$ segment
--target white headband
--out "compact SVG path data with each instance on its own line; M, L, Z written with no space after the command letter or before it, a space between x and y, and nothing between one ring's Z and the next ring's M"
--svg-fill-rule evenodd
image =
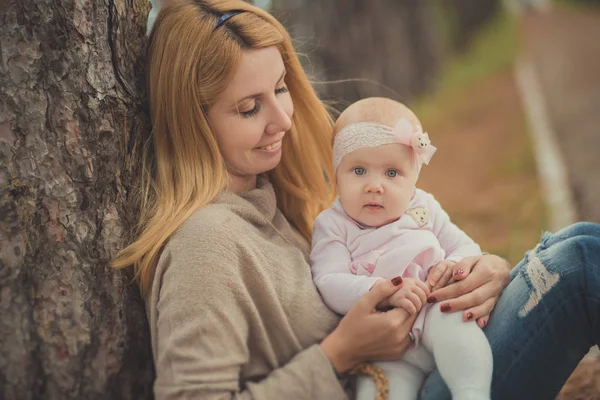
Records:
M344 127L335 137L333 148L333 167L335 172L345 155L361 148L369 148L378 147L384 145L397 143L406 145L412 148L415 153L418 168L423 164L428 164L436 148L432 146L427 133L423 132L420 126L415 127L407 120L402 117L393 128L386 125L374 122L362 122L350 124Z

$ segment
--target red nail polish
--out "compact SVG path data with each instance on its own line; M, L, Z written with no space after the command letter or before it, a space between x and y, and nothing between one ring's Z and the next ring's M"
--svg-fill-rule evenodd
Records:
M451 308L449 304L443 304L441 307L441 311L444 312L449 312Z
M464 273L465 272L461 269L459 269L455 271L455 275L463 275Z
M473 319L473 315L470 311L467 315L467 320L471 320Z
M430 304L437 302L436 298L434 297L428 297L427 302Z
M483 327L482 325L482 328L485 327L485 326L487 323L486 319L485 321L484 319L482 322Z
M402 284L403 282L403 278L400 276L394 277L391 281L394 286L398 286Z

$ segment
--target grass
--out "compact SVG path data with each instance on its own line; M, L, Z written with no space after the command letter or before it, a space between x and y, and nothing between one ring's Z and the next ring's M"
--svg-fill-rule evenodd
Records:
M485 26L477 36L473 38L465 54L449 55L441 74L435 93L421 97L414 102L413 107L418 114L424 117L436 112L439 106L445 104L453 94L470 84L497 72L511 67L516 57L517 51L516 22L513 17L505 11L501 11L495 19ZM450 22L441 22L442 30L451 34L452 29Z
M596 0L555 0L552 2L557 8L576 10L600 10L600 1Z

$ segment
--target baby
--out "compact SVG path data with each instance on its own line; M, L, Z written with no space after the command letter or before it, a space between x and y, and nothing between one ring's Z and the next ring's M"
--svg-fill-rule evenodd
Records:
M489 399L492 373L492 353L486 337L475 321L463 322L461 312L442 313L439 307L424 303L430 289L425 283L430 269L440 263L450 266L465 257L481 255L480 247L453 223L434 197L415 187L422 165L428 163L435 150L415 115L400 103L385 98L369 98L354 103L343 112L336 123L333 151L333 164L339 197L330 208L322 212L315 221L312 245L311 262L314 281L327 305L339 314L345 314L357 300L381 280L403 276L402 288L387 300L385 305L403 308L410 314L419 313L410 333L416 344L399 360L376 363L385 370L390 386L389 399L416 399L425 377L437 367L452 393L454 399ZM375 385L369 378L359 377L357 399L363 400L375 398Z

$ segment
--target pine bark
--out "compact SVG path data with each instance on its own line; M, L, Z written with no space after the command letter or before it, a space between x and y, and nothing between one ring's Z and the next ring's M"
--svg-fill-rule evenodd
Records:
M137 287L127 273L112 270L107 262L130 238L137 214L131 201L139 177L137 150L150 131L145 103L143 60L146 18L150 7L148 0L2 0L0 7L0 399L150 399L154 371L144 310Z

